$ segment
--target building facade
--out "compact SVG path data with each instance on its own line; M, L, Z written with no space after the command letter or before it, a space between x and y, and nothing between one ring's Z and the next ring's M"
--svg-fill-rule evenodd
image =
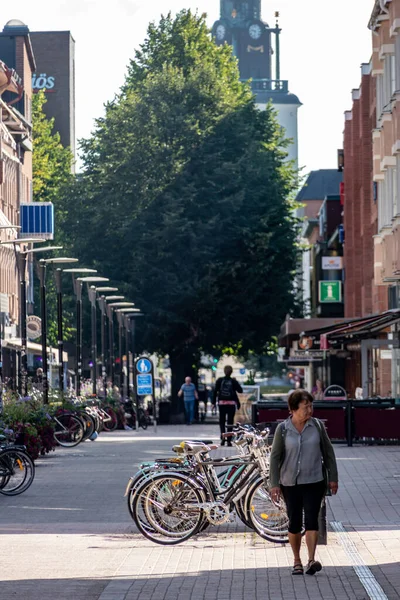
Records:
M218 45L226 43L232 45L234 54L238 60L240 75L243 81L251 80L252 89L256 97L257 106L261 110L265 110L269 102L273 103L280 125L286 130L286 137L293 141L288 148L289 160L292 160L297 168L298 164L298 108L302 105L297 96L289 92L289 85L287 80L282 80L280 74L280 37L281 31L277 19L274 27L270 27L261 19L261 0L220 0L220 19L214 23L212 30L213 35ZM276 13L276 19L280 16Z
M3 376L15 378L17 367L17 346L12 341L18 339L19 311L19 274L16 249L13 244L4 244L4 242L15 240L18 236L18 230L12 227L20 224L20 204L32 201L32 127L31 122L32 82L32 74L35 70L35 63L28 28L20 21L14 20L8 22L0 35L0 238L3 243L0 247L0 291L1 359Z
M54 118L55 122L54 129L59 132L62 145L70 148L74 156L76 151L75 130L75 42L70 31L43 31L39 32L30 32L30 36L36 63L36 68L32 78L32 88L34 93L44 89L47 102L43 108L47 118Z

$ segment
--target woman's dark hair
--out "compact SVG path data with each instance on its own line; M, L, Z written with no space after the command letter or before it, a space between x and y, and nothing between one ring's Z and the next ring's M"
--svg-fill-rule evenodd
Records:
M312 403L314 399L310 393L303 389L297 389L289 394L288 401L288 406L290 411L295 411L299 409L299 405L303 400L308 401Z
M230 365L226 365L224 368L224 372L226 376L228 376L232 375L233 369Z

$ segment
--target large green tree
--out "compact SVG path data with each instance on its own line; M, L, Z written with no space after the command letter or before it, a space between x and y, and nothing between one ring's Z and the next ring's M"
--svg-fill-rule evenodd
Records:
M82 144L85 172L64 200L69 209L64 222L66 238L74 241L74 251L113 279L147 314L140 327L140 345L148 350L169 354L176 381L192 371L198 362L200 351L212 352L215 347L231 346L244 355L249 350L261 352L292 306L292 273L295 266L295 226L290 198L295 186L295 174L287 162L283 135L271 108L261 112L257 110L249 86L240 82L237 65L229 46L217 47L211 39L203 18L184 10L175 18L164 16L159 24L150 26L147 38L131 63L125 84L118 97L107 106L104 118L98 120L94 134Z

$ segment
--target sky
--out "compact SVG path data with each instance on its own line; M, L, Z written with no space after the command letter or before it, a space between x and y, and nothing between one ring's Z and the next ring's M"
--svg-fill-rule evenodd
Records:
M280 12L281 40L281 78L289 81L289 90L298 96L303 105L299 110L299 165L304 169L303 173L319 168L337 168L337 149L342 147L344 120L344 111L351 109L351 90L359 87L361 77L360 66L370 60L372 44L368 23L375 0L262 0L262 19L273 27L275 10ZM55 30L70 30L76 42L76 123L77 139L88 137L93 129L94 119L103 116L105 102L112 99L123 83L129 60L145 37L148 23L159 19L160 15L189 8L206 14L210 27L219 15L219 0L97 0L18 0L18 2L3 3L1 29L9 19L21 19L32 31Z

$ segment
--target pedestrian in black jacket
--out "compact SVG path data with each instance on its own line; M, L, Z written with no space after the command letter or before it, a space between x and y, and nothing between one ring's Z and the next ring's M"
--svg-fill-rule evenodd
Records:
M214 393L214 403L218 400L219 416L219 422L221 434L221 445L224 445L226 440L222 436L225 431L227 421L228 432L232 431L236 409L236 408L240 409L240 402L237 393L242 393L243 391L237 380L231 377L233 370L231 366L227 365L224 369L225 376L218 379L215 386ZM231 438L228 441L228 446L232 445Z

